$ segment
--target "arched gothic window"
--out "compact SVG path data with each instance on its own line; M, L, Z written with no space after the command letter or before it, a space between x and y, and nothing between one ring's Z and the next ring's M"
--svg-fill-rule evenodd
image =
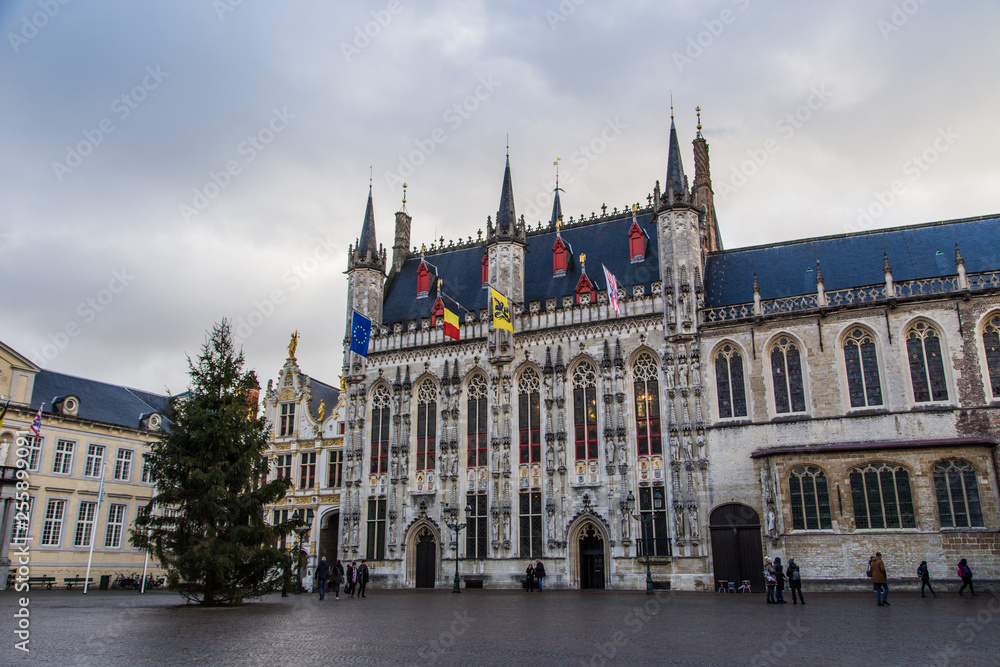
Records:
M874 463L851 470L850 481L856 529L884 529L915 528L915 518L908 472L903 466Z
M589 362L584 361L576 366L573 373L574 422L575 430L576 460L581 461L598 459L598 440L596 386L596 368Z
M874 338L871 333L860 327L855 327L848 332L843 345L844 354L851 407L879 406L883 404L876 348Z
M913 324L907 329L905 337L915 402L945 401L949 399L942 352L941 337L935 328L926 322L921 321Z
M805 400L803 378L799 348L790 337L781 337L772 347L770 356L775 399L776 412L780 414L799 412L805 412Z
M934 483L940 520L942 528L985 527L977 481L975 471L969 463L961 460L947 460L939 463L934 470Z
M726 344L721 348L716 357L715 364L719 414L720 418L747 417L747 407L744 376L743 359L739 349L732 345Z
M370 470L371 474L387 473L388 469L390 408L391 400L388 388L383 384L378 384L372 394L371 447Z
M993 398L1000 399L1000 312L987 319L983 332L983 339L988 376Z
M519 415L519 433L520 437L519 456L520 463L537 463L541 462L540 429L539 380L537 372L530 367L521 374L518 383Z
M487 442L488 426L487 401L488 391L486 381L482 375L478 374L471 379L468 385L467 444L467 463L469 467L483 466L487 465L487 455L488 451Z
M436 437L437 391L435 386L431 380L426 379L418 386L417 401L417 444L416 467L418 471L435 469Z
M832 528L828 485L825 473L819 468L812 466L800 466L792 470L789 479L792 521L794 530L809 530L828 529Z
M656 364L651 355L643 352L636 360L633 366L637 439L637 452L639 456L656 455L662 454L662 446L658 394L658 373Z

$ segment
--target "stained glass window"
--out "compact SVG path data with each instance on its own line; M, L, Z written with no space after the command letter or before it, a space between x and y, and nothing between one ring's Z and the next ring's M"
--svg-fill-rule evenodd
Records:
M827 478L822 470L813 466L801 466L792 470L789 479L792 521L794 530L808 530L831 529L832 525Z
M852 470L850 474L850 481L856 529L886 529L915 528L915 517L907 469L900 466L877 463Z
M872 334L863 328L857 327L849 331L844 342L844 353L851 407L881 406L883 402L875 343Z
M948 393L942 351L941 339L936 329L927 323L921 321L910 326L905 336L915 402L948 401Z
M747 416L747 409L742 356L737 348L727 344L722 347L716 357L716 381L718 397L719 418L743 417Z
M984 520L975 472L969 463L959 460L951 460L939 463L934 469L934 483L938 506L941 528L984 527Z
M787 337L780 337L772 348L771 355L772 378L774 387L776 412L780 414L799 412L805 412L804 387L799 349L793 340Z

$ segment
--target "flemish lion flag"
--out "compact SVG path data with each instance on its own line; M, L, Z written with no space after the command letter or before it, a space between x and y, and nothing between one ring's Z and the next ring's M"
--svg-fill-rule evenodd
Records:
M510 307L507 298L491 287L491 299L492 321L494 329L501 329L509 331L513 333L512 321Z
M459 320L457 313L453 312L446 308L444 310L444 318L443 331L444 335L458 341L460 337Z

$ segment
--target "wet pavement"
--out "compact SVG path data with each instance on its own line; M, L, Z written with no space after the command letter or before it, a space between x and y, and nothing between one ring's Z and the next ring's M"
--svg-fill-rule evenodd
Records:
M14 649L18 593L0 592L0 665L208 665L691 665L1000 665L1000 592L982 591L976 599L948 592L935 599L912 593L890 594L890 607L877 608L873 593L807 593L807 605L766 605L762 595L724 595L709 593L567 591L542 592L471 590L456 596L447 591L371 591L365 599L318 600L316 595L273 596L238 608L202 609L166 592L92 591L89 595L56 590L30 592L30 654Z

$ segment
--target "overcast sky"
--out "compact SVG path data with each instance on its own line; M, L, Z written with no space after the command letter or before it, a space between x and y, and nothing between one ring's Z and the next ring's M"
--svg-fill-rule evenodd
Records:
M642 202L665 173L671 89L686 171L693 178L694 106L701 105L723 241L730 248L850 231L996 213L998 209L999 5L993 1L867 1L814 3L755 0L614 2L541 0L497 2L168 0L130 1L9 0L0 4L0 124L4 137L0 159L1 340L46 368L155 391L182 391L187 383L185 354L195 355L214 321L234 319L249 362L264 382L278 374L292 330L301 332L297 357L306 373L334 384L340 371L344 333L346 248L360 233L372 164L377 238L388 247L405 180L415 244L475 235L498 205L508 133L517 211L532 222L549 217L555 158L560 157L565 217Z

